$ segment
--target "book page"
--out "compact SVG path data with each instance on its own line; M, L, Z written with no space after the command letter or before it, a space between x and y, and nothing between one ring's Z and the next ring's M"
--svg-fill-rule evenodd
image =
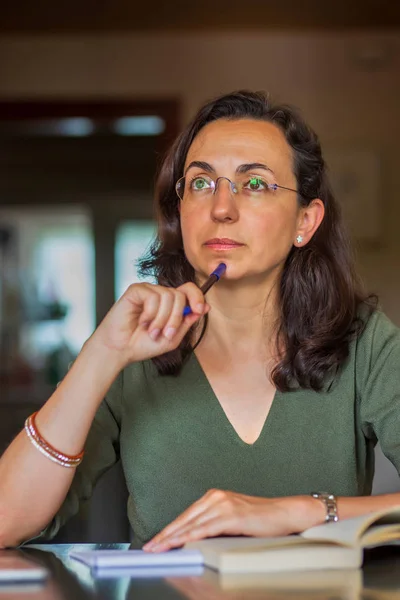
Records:
M364 548L370 547L369 548L384 544L388 544L396 541L400 541L400 523L388 525L384 524L374 525L363 534L362 539L362 544Z
M195 548L201 551L203 547L210 548L218 552L240 553L247 552L255 553L276 548L283 548L297 546L315 545L315 540L308 540L301 536L297 535L289 535L287 536L264 538L240 536L229 536L212 538L191 542L185 543L185 549ZM320 543L326 545L325 540Z
M276 538L249 538L246 543L241 544L241 538L234 538L235 542L233 545L231 539L230 544L223 549L230 554L241 554L250 552L254 555L258 553L262 553L266 551L275 550L279 550L287 548L303 546L303 547L316 546L321 546L325 547L330 546L337 546L337 544L326 540L308 540L300 536L292 535ZM222 548L218 548L220 551Z
M350 546L363 545L363 536L368 529L375 523L379 524L384 523L400 524L400 506L395 508L387 509L381 511L369 513L365 515L332 523L328 523L311 528L302 533L301 537L312 540L323 540L330 541L345 546ZM381 528L381 536L384 534ZM384 540L381 538L380 544Z

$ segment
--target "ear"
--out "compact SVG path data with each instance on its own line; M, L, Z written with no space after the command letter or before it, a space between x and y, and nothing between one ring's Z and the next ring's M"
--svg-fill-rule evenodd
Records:
M308 243L320 225L324 217L325 209L323 202L318 198L311 201L309 205L300 209L297 225L295 236L294 245L298 247L301 247Z

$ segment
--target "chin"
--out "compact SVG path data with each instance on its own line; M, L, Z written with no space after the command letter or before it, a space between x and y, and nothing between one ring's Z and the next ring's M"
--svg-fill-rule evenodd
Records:
M223 276L223 280L236 281L249 277L261 276L261 274L258 270L254 270L254 267L250 265L240 264L240 261L236 261L223 256L213 256L205 261L194 258L186 257L193 267L196 273L203 278L207 278L218 266L221 263L226 263L227 268Z
M224 260L222 256L221 258L216 260L210 261L207 273L207 276L211 274L218 266L221 263L225 263L227 267L225 272L222 277L225 280L234 281L239 280L248 275L248 270L237 264L236 265L234 261Z

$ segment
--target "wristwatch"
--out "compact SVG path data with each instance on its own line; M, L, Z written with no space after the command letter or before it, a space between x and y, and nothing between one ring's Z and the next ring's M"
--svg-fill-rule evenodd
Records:
M327 492L312 492L311 495L312 497L320 500L325 504L326 510L326 515L325 522L338 522L339 518L337 510L337 503L335 495L331 494Z

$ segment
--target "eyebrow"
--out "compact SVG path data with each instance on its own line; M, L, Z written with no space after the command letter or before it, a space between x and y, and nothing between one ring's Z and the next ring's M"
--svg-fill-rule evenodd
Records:
M239 174L245 173L254 169L262 169L274 174L274 173L271 168L264 164L255 162L256 163L253 163L243 164L237 167L236 172Z
M185 176L186 174L190 168L192 168L196 167L208 172L212 173L216 171L213 168L209 163L201 161L192 161L187 168L184 173Z
M248 163L237 166L236 173L241 174L245 173L254 169L262 169L274 174L271 168L264 164L255 162L256 163ZM211 173L215 173L215 169L208 163L203 161L192 161L188 166L184 174L186 174L190 168L199 168L207 172Z

